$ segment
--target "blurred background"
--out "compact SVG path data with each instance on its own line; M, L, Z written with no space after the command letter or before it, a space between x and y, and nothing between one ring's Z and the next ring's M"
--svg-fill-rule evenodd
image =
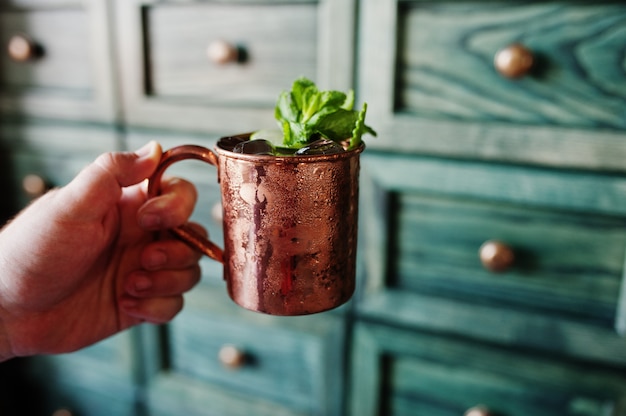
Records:
M3 222L49 189L66 184L78 171L102 152L133 149L155 139L165 148L190 143L212 147L219 136L277 127L272 113L277 96L301 75L314 80L321 89L355 90L358 104L368 103L367 123L379 132L377 138L366 136L367 149L362 156L358 288L352 302L329 313L295 318L272 317L241 310L228 299L218 263L204 259L202 283L187 296L185 310L167 326L140 326L74 354L16 359L0 364L0 415L130 415L237 415L626 416L626 303L623 286L626 245L626 8L622 1L221 0L0 0L0 217ZM221 245L221 207L215 170L198 162L186 162L168 172L194 181L201 195L193 219L203 223Z

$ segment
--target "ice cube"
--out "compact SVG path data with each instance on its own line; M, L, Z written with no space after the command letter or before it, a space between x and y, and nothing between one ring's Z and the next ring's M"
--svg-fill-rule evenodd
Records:
M267 140L261 139L256 140L251 140L239 143L234 147L233 152L238 153L260 155L274 155L274 148L271 142Z
M246 141L247 139L246 137L238 136L234 136L230 137L225 137L221 138L218 142L218 147L225 150L232 151L234 150L235 146L241 143Z
M319 139L299 149L294 155L327 155L331 154L342 153L346 150L338 143L331 140L325 139Z

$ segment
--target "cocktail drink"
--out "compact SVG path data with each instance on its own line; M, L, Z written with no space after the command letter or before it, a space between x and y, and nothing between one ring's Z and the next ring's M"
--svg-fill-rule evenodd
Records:
M346 140L339 142L321 136L291 147L268 140L266 132L253 135L247 134L225 137L219 140L214 151L195 145L179 146L164 153L160 166L149 184L149 196L156 196L162 172L173 162L190 158L202 160L217 167L223 208L224 249L220 248L187 226L171 230L189 244L213 258L222 262L229 295L238 305L251 310L276 315L298 315L316 313L334 308L349 300L355 290L358 202L359 157L364 148L363 143Z

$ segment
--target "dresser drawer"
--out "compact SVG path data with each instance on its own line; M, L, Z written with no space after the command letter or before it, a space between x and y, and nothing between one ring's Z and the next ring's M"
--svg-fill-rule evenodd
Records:
M392 416L423 414L442 416L459 416L472 409L483 408L484 414L503 416L535 415L540 416L566 415L577 416L601 416L606 415L623 416L626 397L626 379L622 370L597 367L558 360L553 357L532 356L460 339L448 339L434 335L403 331L372 324L358 324L356 328L352 364L352 381L356 395L352 397L350 414L362 416L382 414Z
M623 199L626 181L623 176L591 176L570 172L548 171L430 159L370 155L363 155L363 250L365 283L361 305L365 311L394 319L403 314L400 306L406 300L406 319L414 323L485 335L509 342L513 340L557 348L549 339L541 341L541 333L559 322L578 323L592 332L600 331L619 348L626 346L615 333L615 327L621 332L624 321L623 277L626 248L626 218ZM500 254L512 254L513 260L506 270L494 271L483 243L501 241ZM471 311L479 310L492 318L478 326L469 323ZM428 318L426 310L439 302L441 306L435 316ZM576 353L604 355L595 349ZM543 329L529 330L535 324ZM449 306L447 314L439 314Z
M350 72L352 61L350 50L353 38L354 5L352 0L231 2L124 1L119 1L120 50L123 67L124 96L129 123L135 125L145 125L229 134L277 127L272 112L280 92L289 89L296 78L304 76L314 79L326 88L348 89L352 87Z
M114 106L112 95L111 70L109 66L106 4L104 0L91 0L86 2L52 2L0 8L0 43L5 52L0 62L0 86L3 92L0 102L0 110L6 114L11 114L85 120L113 120Z
M378 127L381 140L373 141L372 145L494 159L624 170L624 104L626 97L626 73L623 67L622 45L626 42L626 6L613 2L486 2L365 0L362 6L359 63L359 96L370 104L368 117L372 125ZM525 46L535 62L527 75L514 79L501 75L496 67L512 68L495 62L497 53L515 44ZM397 29L397 34L377 24L381 20ZM580 129L594 129L592 133Z
M398 24L404 28L400 38L398 87L396 99L399 111L428 116L487 121L500 121L535 124L555 124L576 127L606 127L624 129L626 124L622 106L626 97L626 74L621 64L622 46L626 41L626 6L613 3L597 4L546 2L526 4L508 3L497 5L476 1L472 2L419 2L401 3ZM516 81L500 76L494 67L494 56L501 50L515 43L522 44L534 54L535 62L529 73ZM514 65L501 64L504 69ZM563 30L574 26L576 30Z
M247 396L249 403L263 402L289 410L289 414L327 415L339 414L342 357L344 325L335 314L301 317L287 319L259 314L245 310L233 304L224 290L211 290L200 286L187 295L185 308L168 327L166 332L169 370L157 378L188 380L192 392L199 383L208 397L214 396L216 391L225 391L224 400L231 400L235 397ZM219 414L219 410L223 403L215 403L214 409L209 402L205 402L209 413ZM155 395L155 409L161 399Z
M148 31L149 57L151 63L150 94L165 99L207 101L222 105L273 106L279 92L285 89L286 83L302 74L314 74L316 69L317 23L318 6L314 3L248 4L202 3L173 4L151 7L146 14ZM228 58L228 48L232 48L235 56ZM232 59L232 62L218 62L224 59Z
M74 414L104 415L113 413L121 415L133 415L136 408L136 398L137 390L134 383L136 377L133 350L133 332L124 332L74 353L35 357L29 359L28 371L23 375L33 389L41 394L37 396L42 414L51 414L58 409L67 409Z
M0 144L2 163L3 186L13 194L12 209L16 210L26 205L30 200L51 187L63 186L73 179L76 174L100 154L116 150L117 142L115 133L111 129L86 128L48 123L14 124L0 124ZM35 179L28 184L28 178Z
M547 313L556 313L610 324L614 322L622 278L626 245L626 218L555 211L538 208L426 195L400 193L394 200L396 228L390 245L395 248L393 275L389 277L394 289L462 300L472 303L488 304L510 308L528 308ZM503 271L491 270L501 266Z

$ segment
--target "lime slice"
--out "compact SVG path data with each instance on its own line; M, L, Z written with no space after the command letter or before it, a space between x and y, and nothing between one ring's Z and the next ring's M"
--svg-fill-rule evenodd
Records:
M266 129L262 130L258 130L250 135L250 140L263 139L271 142L274 146L278 147L283 145L283 132L277 129L274 130L270 129Z

